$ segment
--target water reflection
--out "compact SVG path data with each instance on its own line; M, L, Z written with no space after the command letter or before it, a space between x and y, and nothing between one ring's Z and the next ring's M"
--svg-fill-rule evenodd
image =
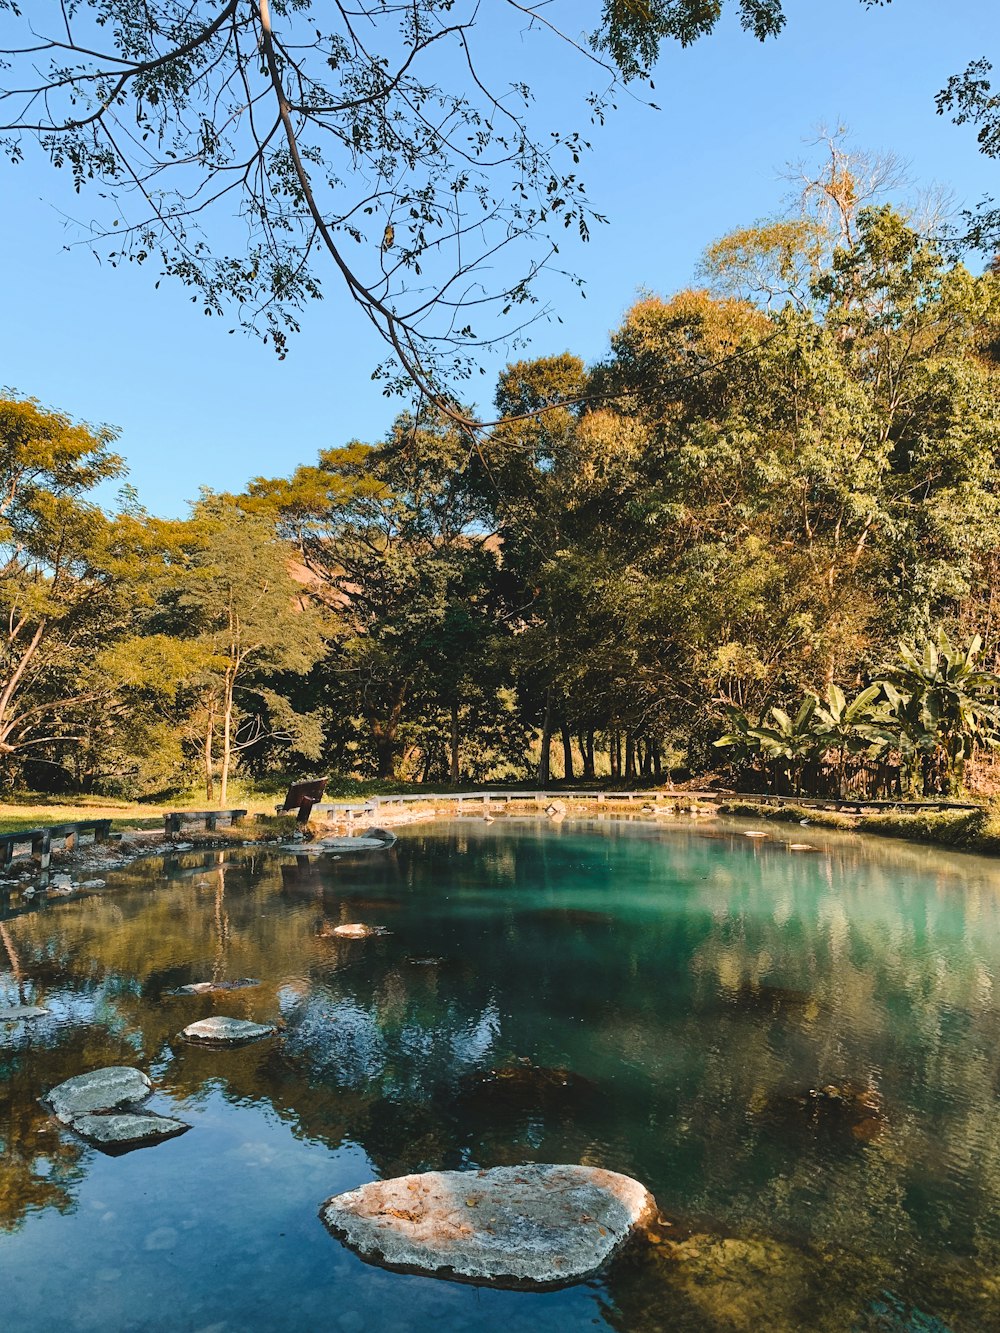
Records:
M780 1328L986 1328L1000 1325L1000 1060L995 980L1000 962L1000 870L987 861L809 831L821 854L805 857L725 831L596 822L545 827L501 822L410 832L390 853L367 858L274 857L252 850L181 856L165 868L134 866L112 875L104 892L27 909L14 895L0 923L0 994L46 1005L48 1018L0 1026L0 1224L25 1236L2 1260L27 1263L33 1226L66 1213L92 1188L121 1188L88 1148L52 1126L36 1098L66 1077L101 1064L136 1063L155 1077L162 1106L195 1123L184 1139L135 1155L128 1180L191 1171L187 1187L209 1216L237 1194L249 1163L266 1182L237 1221L227 1213L227 1243L247 1246L251 1233L287 1234L291 1212L306 1229L339 1170L347 1187L375 1174L540 1160L590 1162L637 1175L653 1190L666 1216L657 1242L628 1254L606 1280L571 1294L490 1299L477 1318L507 1328L518 1309L531 1327L582 1327L596 1317L618 1329ZM279 1040L223 1053L176 1042L180 1028L213 1012L281 1025ZM300 1281L379 1285L393 1276L362 1273L307 1230L296 1259ZM443 1300L455 1327L465 1327L471 1295L414 1297L426 1284L396 1276L404 1327ZM267 1327L283 1327L282 1278L243 1275ZM392 932L362 941L323 936L323 926L359 920ZM144 1231L142 1195L121 1207L121 1246ZM209 1310L208 1271L188 1271L185 1300ZM191 995L180 986L250 977L260 986ZM272 1128L245 1144L246 1126L259 1113ZM59 1281L49 1274L51 1312L58 1323ZM79 1235L80 1263L98 1242Z

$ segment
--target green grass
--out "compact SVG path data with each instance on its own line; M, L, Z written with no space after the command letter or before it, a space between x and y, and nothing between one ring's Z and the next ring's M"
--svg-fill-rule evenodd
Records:
M849 830L954 848L989 855L1000 855L1000 806L975 810L952 810L907 812L885 812L856 816L839 812L815 810L794 804L776 807L749 800L732 800L720 804L720 813L763 821L796 822L806 818L813 826Z
M818 827L841 829L853 829L858 826L855 817L838 812L813 809L795 804L772 806L748 800L732 800L721 803L719 807L720 813L742 817L791 823L799 823L804 819Z
M887 812L868 815L858 818L857 825L860 831L912 841L932 843L992 855L1000 854L1000 820L995 812L986 809L975 811L952 811L905 813Z

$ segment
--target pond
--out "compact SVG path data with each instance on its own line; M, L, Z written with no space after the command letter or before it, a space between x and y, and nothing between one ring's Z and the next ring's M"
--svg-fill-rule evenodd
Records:
M390 853L311 857L245 847L131 865L88 896L33 905L0 897L0 1006L22 997L47 1007L46 1018L0 1025L0 1319L3 1330L442 1330L737 1330L972 1330L1000 1328L1000 865L984 860L810 829L750 840L739 823L466 821L409 827ZM329 1235L317 1216L323 1199L372 1179L425 1169L489 1167L530 1161L588 1163L631 1174L651 1188L665 1217L652 1243L629 1251L598 1279L556 1292L524 1293L479 1288L368 1267ZM118 1157L107 1157L54 1125L37 1099L66 1077L112 1063L138 1066L158 1085L151 1107L191 1123L184 1136ZM215 1013L282 1024L278 1037L230 1051L178 1043L182 1026ZM186 983L251 977L261 985L203 996L175 994ZM355 920L385 927L389 933L360 941L330 936L334 925ZM816 852L788 850L806 832Z

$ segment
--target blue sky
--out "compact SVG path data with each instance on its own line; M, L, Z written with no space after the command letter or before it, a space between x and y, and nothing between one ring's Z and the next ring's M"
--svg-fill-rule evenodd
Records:
M789 23L781 38L762 47L730 21L693 48L669 47L655 72L657 113L626 98L604 128L591 134L594 150L582 167L591 201L611 217L586 246L569 244L561 257L587 281L587 300L567 285L555 291L562 322L536 326L530 355L571 350L592 361L605 352L609 333L642 288L667 293L691 284L704 245L733 228L777 211L788 186L779 178L784 162L803 156L818 124L848 123L858 147L893 150L907 160L916 183L949 187L959 202L973 203L990 190L1000 196L1000 167L977 154L974 133L934 114L934 93L973 58L1000 55L1000 5L990 0L896 0L884 9L867 10L856 0L785 0ZM43 161L12 168L0 162L4 318L0 323L0 383L87 421L114 423L141 499L155 514L181 515L200 486L239 490L253 475L285 475L324 447L383 435L399 405L387 401L369 377L384 349L329 277L326 300L310 309L284 363L254 339L227 333L230 322L206 318L183 291L149 270L111 269L81 247L64 248L76 236L65 215L85 220L97 210L96 201L75 197ZM584 123L574 110L582 75L567 54L564 67L550 61L527 70L538 90L540 125ZM510 47L495 54L500 76L521 77L526 66L520 51ZM559 0L564 14L599 9L595 0ZM482 406L487 409L497 366L483 380Z

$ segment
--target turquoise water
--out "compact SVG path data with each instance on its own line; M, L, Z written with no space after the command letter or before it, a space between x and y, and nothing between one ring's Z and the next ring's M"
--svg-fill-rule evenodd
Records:
M260 852L192 853L110 874L107 889L35 908L14 894L0 903L12 960L0 941L0 1005L22 995L51 1009L48 1019L0 1027L0 1329L93 1330L550 1330L904 1329L919 1333L1000 1328L1000 866L990 861L807 829L755 843L735 824L466 822L408 828L391 854L333 859ZM366 1266L327 1234L316 1213L325 1197L376 1177L423 1169L490 1166L532 1160L594 1163L636 1176L653 1190L664 1216L651 1242L629 1252L601 1279L556 1293L500 1293ZM146 1068L159 1087L151 1106L190 1121L190 1133L162 1145L109 1159L53 1125L36 1099L70 1074L118 1062ZM279 1038L233 1051L207 1051L176 1043L178 1029L213 1012L284 1024ZM261 986L203 997L170 994L183 983L252 976ZM323 936L336 923L363 920L392 933L356 943ZM792 853L784 843L808 836L818 853Z

